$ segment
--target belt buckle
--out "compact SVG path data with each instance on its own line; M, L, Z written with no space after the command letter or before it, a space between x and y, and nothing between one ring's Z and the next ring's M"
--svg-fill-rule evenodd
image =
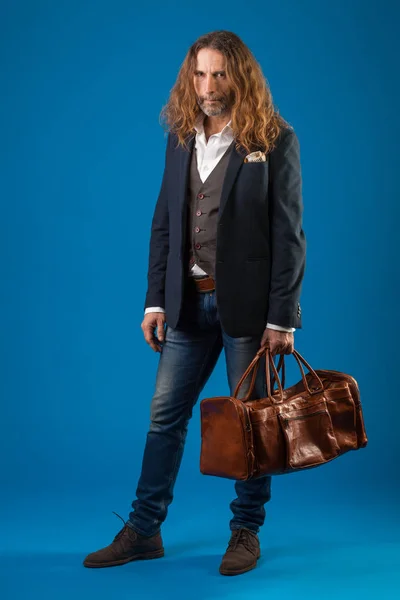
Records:
M202 279L198 280L195 280L195 284L198 291L198 292L203 293L205 293L210 292L215 290L215 282L213 286L213 287L208 288L206 289L202 288L201 284L200 282L207 278L204 278ZM212 285L211 282L207 282L211 285ZM208 277L208 279L213 279L210 277Z

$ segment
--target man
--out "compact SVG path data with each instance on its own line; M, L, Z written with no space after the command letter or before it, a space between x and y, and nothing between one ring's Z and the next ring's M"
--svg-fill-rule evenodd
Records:
M87 556L83 564L88 567L103 567L123 564L132 560L162 557L164 552L160 529L167 515L182 457L188 425L193 408L223 349L225 353L228 381L231 392L260 347L268 342L273 355L293 353L293 331L301 326L300 292L305 266L305 237L302 228L302 199L298 140L294 132L273 108L271 95L258 63L238 36L228 31L217 31L200 37L190 48L164 111L169 128L164 175L152 223L145 315L142 325L145 339L153 350L160 353L155 392L151 405L151 421L144 452L142 470L128 520L109 546ZM264 504L270 500L270 476L234 483L237 497L230 505L233 515L230 525L231 537L220 567L220 573L227 575L243 573L255 567L260 554L258 532L265 519ZM265 379L260 368L254 397L265 397ZM261 158L260 162L251 162L252 157ZM241 396L247 392L244 384Z

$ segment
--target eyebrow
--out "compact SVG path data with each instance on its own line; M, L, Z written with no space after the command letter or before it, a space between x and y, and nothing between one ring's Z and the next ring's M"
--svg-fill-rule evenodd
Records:
M224 73L227 71L223 70L218 70L220 71L214 71L212 74L214 75L220 73ZM195 72L204 72L200 69L195 69Z

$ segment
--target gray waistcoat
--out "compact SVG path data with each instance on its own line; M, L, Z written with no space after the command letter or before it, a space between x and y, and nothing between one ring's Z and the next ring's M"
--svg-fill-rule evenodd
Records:
M207 178L203 184L198 171L196 151L194 147L191 159L188 192L188 233L187 237L189 248L189 254L190 266L194 262L210 276L215 278L215 268L217 225L218 213L223 182L230 155L234 144L233 140L223 156Z

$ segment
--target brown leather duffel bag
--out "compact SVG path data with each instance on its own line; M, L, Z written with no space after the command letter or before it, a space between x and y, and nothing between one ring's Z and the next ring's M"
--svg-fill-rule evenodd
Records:
M285 362L282 354L277 369L267 344L260 349L239 381L232 397L218 397L203 399L200 404L201 418L201 446L200 473L238 480L245 480L264 475L279 475L319 466L349 451L365 447L367 443L358 385L352 376L338 371L326 370L314 370L295 349L293 354L301 370L302 378L297 384L285 389ZM250 400L262 355L265 355L267 398ZM247 393L241 400L237 397L242 384L251 373L251 382ZM282 383L277 373L282 368ZM269 364L272 368L273 378L271 383ZM307 367L309 373L305 374L302 363ZM277 390L273 390L275 380L278 386Z

